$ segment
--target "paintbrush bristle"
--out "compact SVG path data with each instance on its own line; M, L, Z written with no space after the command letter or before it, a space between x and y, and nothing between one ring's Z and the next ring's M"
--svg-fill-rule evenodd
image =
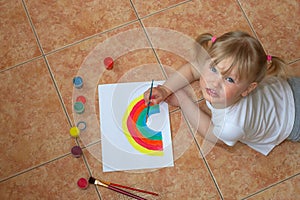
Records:
M96 180L95 178L91 177L89 179L89 183L91 184L95 184Z

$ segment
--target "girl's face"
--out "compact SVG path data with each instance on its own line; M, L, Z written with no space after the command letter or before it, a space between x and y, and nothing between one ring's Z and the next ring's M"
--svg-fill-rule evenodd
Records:
M232 105L242 98L242 97L246 96L257 86L257 82L250 83L245 80L239 80L238 77L237 72L235 68L232 69L229 74L223 76L222 73L226 71L230 67L231 63L231 59L225 59L215 66L209 66L204 69L201 74L200 83L201 88L204 98L208 101L216 108L224 108Z

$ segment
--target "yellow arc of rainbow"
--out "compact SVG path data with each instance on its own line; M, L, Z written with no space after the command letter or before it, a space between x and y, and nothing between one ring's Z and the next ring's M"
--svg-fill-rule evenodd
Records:
M135 149L144 154L156 156L163 156L163 150L162 133L159 131L155 131L149 128L146 123L146 111L147 107L143 98L143 95L141 95L134 99L128 106L124 114L122 122L122 126L123 132L129 142ZM152 105L149 110L149 116L160 112L159 105Z

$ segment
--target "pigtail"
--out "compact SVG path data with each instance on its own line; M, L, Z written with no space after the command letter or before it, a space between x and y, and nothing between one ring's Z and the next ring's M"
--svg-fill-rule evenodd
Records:
M268 55L267 58L268 65L267 70L267 75L270 76L276 76L285 79L287 79L286 66L286 65L285 61L278 57L274 56L270 57L272 56Z
M200 35L196 38L196 42L202 46L205 50L209 50L207 49L210 48L210 45L213 38L213 35L209 33L205 33Z

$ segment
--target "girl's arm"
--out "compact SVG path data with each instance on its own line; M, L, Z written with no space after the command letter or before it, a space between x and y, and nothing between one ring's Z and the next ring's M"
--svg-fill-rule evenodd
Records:
M190 83L196 80L199 80L200 76L200 72L199 74L196 69L189 63L187 63L178 70L167 79L165 83L161 86L153 88L151 100L152 103L157 104L164 100L172 94L177 91L186 86ZM148 103L149 99L149 92L150 94L149 88L144 94L144 99L146 104Z
M192 100L184 91L185 90L180 90L175 93L175 95L178 103L183 113L191 125L193 129L197 131L203 138L214 144L217 143L222 144L220 143L224 143L216 137L212 132L213 128L213 124L211 122L211 117L199 108Z
M190 83L196 80L199 80L200 76L200 75L190 63L188 63L184 65L167 79L163 86L169 89L173 93L186 86Z

